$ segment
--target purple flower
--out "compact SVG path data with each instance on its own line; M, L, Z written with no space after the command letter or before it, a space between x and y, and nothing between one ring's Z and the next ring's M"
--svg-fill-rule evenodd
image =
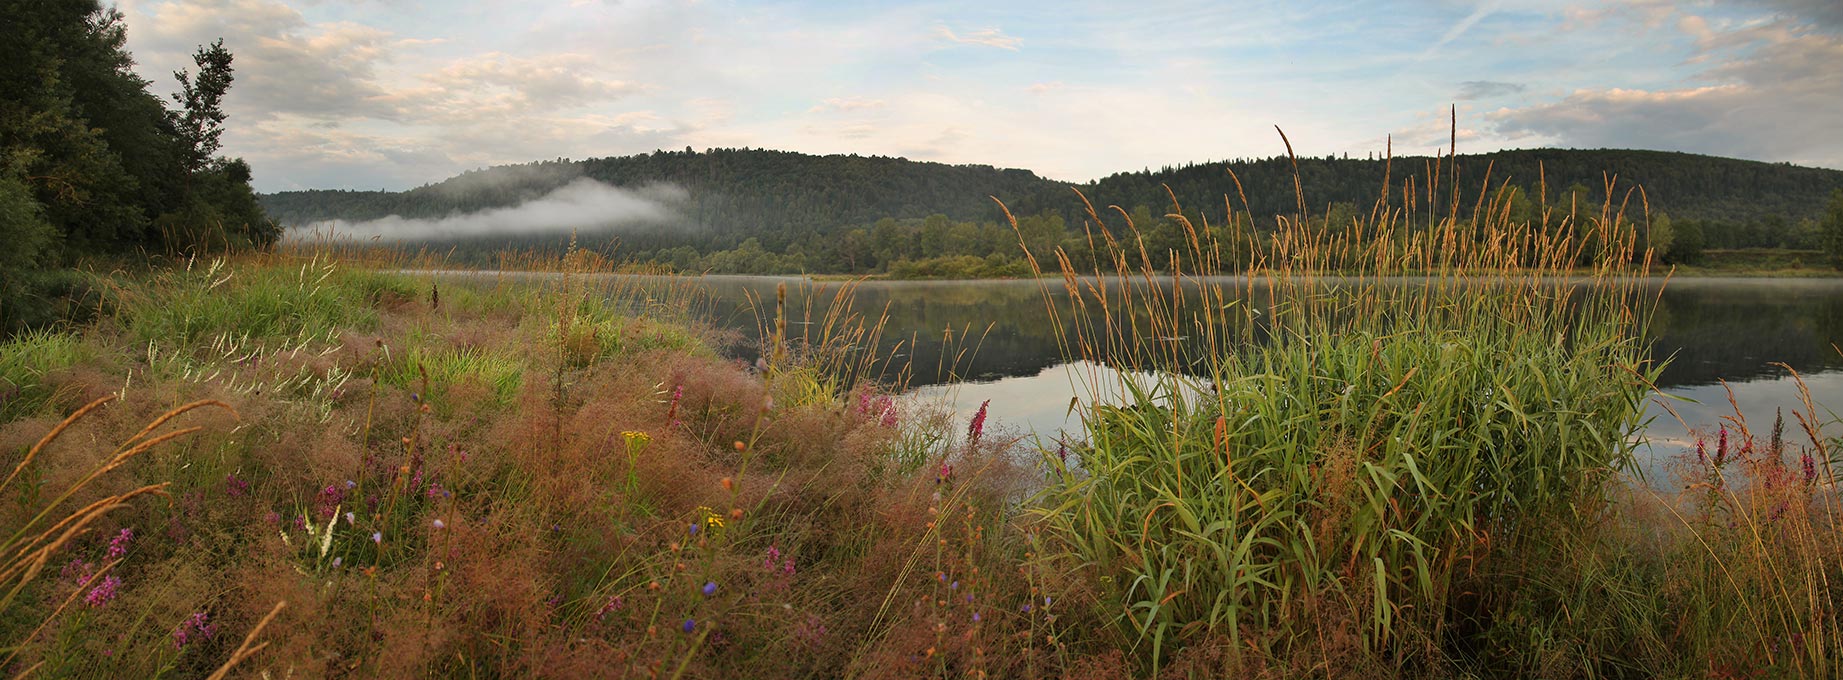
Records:
M1029 613L1033 610L1033 606L1027 602L1021 606L1020 611L1024 613Z
M198 611L180 623L173 632L175 649L181 649L193 641L212 638L216 632L216 626L209 622L209 617L204 611Z
M1728 453L1728 432L1724 425L1720 430L1717 448L1715 458L1715 465L1720 466L1724 464Z
M689 535L694 536L698 534L699 528L699 524L695 523L690 523L688 526L688 531Z
M1696 445L1697 460L1699 464L1707 464L1706 446L1705 441L1697 438Z
M129 549L134 537L132 529L123 527L111 541L106 552L106 559L113 560L123 557Z
M79 558L73 560L62 569L61 576L80 584L86 582L94 572L94 565Z
M316 495L316 514L321 519L330 519L334 517L338 507L345 499L345 494L344 490L334 485L328 485Z
M86 604L93 608L99 608L105 606L117 596L117 591L122 583L120 578L110 575L88 593L85 598Z
M624 602L620 596L616 595L609 598L598 610L595 616L598 621L603 620L607 614L619 609L624 606Z
M944 462L940 466L937 472L937 484L942 484L952 479L953 473L953 466Z
M1804 478L1807 483L1814 481L1816 477L1816 472L1815 461L1809 452L1801 454L1801 461L1803 470Z
M696 627L695 619L687 618L681 626L682 632L689 634L694 632Z
M344 517L349 526L355 524L355 513L349 511L345 513Z
M232 497L240 497L247 494L250 486L248 482L237 477L235 473L227 475L225 483L225 494Z
M332 563L332 566L336 568L340 567L342 564L342 557L338 556L334 556Z
M432 499L444 496L445 492L442 488L439 483L431 483L428 488L426 494L427 497Z
M371 538L375 544L381 544L381 532L374 532L371 537Z
M969 425L968 433L970 442L975 445L982 434L987 415L990 400L986 400L981 405Z
M345 489L350 490L354 489L356 485L355 481L349 479L344 482Z
M971 620L976 623L981 621L981 614L978 612L974 612L972 615Z
M444 529L446 525L441 519L438 518L433 520L432 525L435 530Z
M701 590L704 596L709 596L714 595L718 588L717 584L712 581L706 583Z

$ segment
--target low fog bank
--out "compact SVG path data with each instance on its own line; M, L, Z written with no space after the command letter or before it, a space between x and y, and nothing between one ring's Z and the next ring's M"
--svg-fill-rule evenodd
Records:
M288 229L287 239L302 240L318 239L404 241L436 241L474 238L580 233L610 233L679 222L683 219L678 207L689 197L686 190L676 185L658 184L629 189L617 187L589 178L579 178L541 197L514 206L490 209L438 218L407 218L396 216L357 222L330 220Z

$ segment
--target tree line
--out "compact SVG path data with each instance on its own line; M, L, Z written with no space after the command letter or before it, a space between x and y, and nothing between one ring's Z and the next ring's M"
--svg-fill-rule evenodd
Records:
M1074 254L1089 252L1090 224L1078 190L1116 227L1130 219L1154 255L1182 245L1182 228L1167 216L1176 204L1196 224L1234 218L1253 234L1273 227L1279 217L1340 226L1368 216L1379 202L1403 212L1407 221L1435 222L1457 205L1468 211L1482 199L1506 199L1518 220L1531 218L1545 207L1598 213L1611 183L1611 201L1635 222L1656 221L1659 253L1674 261L1694 261L1703 248L1817 248L1823 243L1819 222L1830 192L1843 186L1843 172L1672 152L1538 149L1450 157L1243 159L1117 174L1086 184L1059 183L1026 171L856 155L819 156L757 149L691 149L585 160L562 159L482 169L408 191L300 191L263 195L264 206L283 223L300 225L328 219L365 220L391 215L432 218L518 204L585 177L628 188L666 181L688 191L681 223L635 232L577 235L589 247L613 247L630 261L666 264L682 270L733 273L885 273L900 276L1007 276L1026 272L1018 239L994 197L1005 203L1040 255L1059 245ZM550 236L489 238L435 245L464 259L487 259L496 249L558 247L563 239Z
M152 92L153 84L134 73L122 13L92 0L40 0L0 3L0 244L0 331L43 322L60 315L82 280L67 268L86 259L182 255L268 246L280 236L280 228L266 217L250 185L251 169L245 161L218 156L226 119L222 102L234 79L233 56L220 41L197 48L192 69L175 72L176 90L169 103Z

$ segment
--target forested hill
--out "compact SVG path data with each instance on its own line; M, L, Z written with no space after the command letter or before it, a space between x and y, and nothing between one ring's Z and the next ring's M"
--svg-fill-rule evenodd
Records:
M1487 179L1494 190L1507 181L1536 198L1544 185L1551 201L1575 184L1585 187L1597 202L1609 177L1617 177L1616 203L1635 185L1642 186L1653 212L1668 212L1673 218L1715 222L1747 222L1777 215L1790 222L1819 217L1832 191L1843 186L1843 171L1662 151L1533 149L1458 156L1456 160L1466 197L1461 203L1470 206ZM1220 211L1225 193L1233 197L1236 209L1242 209L1241 199L1226 171L1232 169L1245 191L1249 209L1258 216L1297 213L1291 160L1282 157L1259 160L1209 163L1160 170L1116 174L1096 182L1089 190L1095 203L1129 205L1163 195L1167 185L1185 206L1212 205ZM1434 163L1441 163L1441 186L1451 188L1447 160L1418 156L1392 159L1299 158L1298 167L1308 211L1323 211L1329 204L1346 203L1366 208L1378 199L1386 172L1391 175L1391 205L1401 205L1403 184L1412 176L1425 206L1425 192ZM1633 193L1630 211L1639 212L1640 196Z
M772 150L718 149L702 152L687 150L575 161L560 160L471 171L442 182L402 192L320 190L284 192L262 196L264 207L284 225L296 226L334 218L354 221L393 216L429 218L517 204L543 195L583 176L626 188L664 183L683 187L690 194L683 212L697 226L698 240L730 247L751 236L772 251L845 227L868 224L885 217L918 218L939 214L958 220L990 220L999 214L989 195L1026 208L1036 208L1046 198L1067 192L1065 185L1038 177L1030 171L974 165L948 165L887 157L846 155L817 156Z
M520 204L584 176L626 188L668 183L685 189L682 222L658 229L620 234L621 250L633 257L708 269L762 273L774 271L890 271L900 263L971 257L995 267L1006 264L1018 244L989 195L999 197L1018 216L1031 216L1046 245L1080 234L1083 208L1071 188L1081 189L1099 209L1116 204L1149 220L1170 210L1162 184L1171 187L1187 213L1203 212L1215 220L1223 214L1225 196L1240 212L1244 195L1257 225L1273 225L1273 216L1296 213L1292 161L1286 158L1226 161L1117 174L1088 184L1058 183L1025 170L918 162L899 158L846 155L821 156L753 149L685 150L577 161L557 160L479 170L404 192L320 190L275 193L260 197L269 215L289 226L336 218L357 221L391 216L432 218ZM1507 182L1521 188L1531 202L1562 201L1569 191L1598 206L1608 174L1618 176L1617 202L1632 185L1645 186L1651 211L1694 226L1707 247L1817 247L1816 223L1832 191L1843 186L1843 172L1672 152L1536 149L1459 156L1456 160L1469 207L1487 178L1493 190ZM1424 194L1436 158L1354 159L1322 157L1297 160L1308 211L1316 219L1330 213L1368 214L1389 172L1392 205L1402 205L1402 188L1410 182ZM473 241L474 250L557 243L552 234L541 239L511 237ZM965 263L937 275L1002 273ZM1442 188L1452 186L1447 165L1440 170ZM710 259L727 251L743 252L745 257ZM1642 210L1634 193L1629 213Z

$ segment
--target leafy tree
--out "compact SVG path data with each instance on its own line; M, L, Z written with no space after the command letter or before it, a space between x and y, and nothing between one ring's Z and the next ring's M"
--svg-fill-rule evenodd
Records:
M1843 187L1833 192L1821 222L1820 229L1823 236L1824 247L1834 266L1843 269Z
M1660 212L1650 220L1646 234L1646 246L1653 251L1654 257L1668 259L1675 237L1674 226L1667 213Z
M175 71L174 76L180 85L181 91L171 96L182 107L170 115L185 145L185 165L188 173L197 174L209 165L221 146L222 127L227 117L221 103L234 78L232 54L224 48L221 37L209 46L200 46L192 57L199 70L195 79L185 70Z

